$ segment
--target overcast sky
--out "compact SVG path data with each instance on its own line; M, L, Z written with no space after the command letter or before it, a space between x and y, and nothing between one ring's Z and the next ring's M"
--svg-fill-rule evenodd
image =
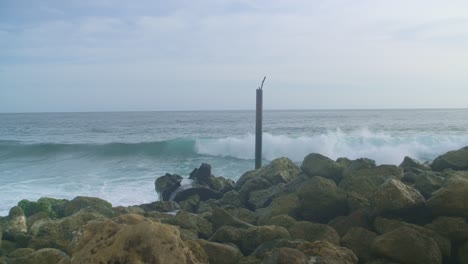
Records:
M268 0L263 1L243 0L141 0L137 1L119 0L0 0L0 112L93 111L254 109L255 91L266 74L264 102L266 109L369 108L455 108L468 107L468 1L402 0Z

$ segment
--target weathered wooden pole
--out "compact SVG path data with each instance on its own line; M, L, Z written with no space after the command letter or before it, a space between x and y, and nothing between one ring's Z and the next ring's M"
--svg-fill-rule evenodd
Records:
M261 167L262 159L262 122L263 100L263 85L265 81L266 77L267 76L265 76L260 87L256 90L256 126L255 147L255 169L257 169Z

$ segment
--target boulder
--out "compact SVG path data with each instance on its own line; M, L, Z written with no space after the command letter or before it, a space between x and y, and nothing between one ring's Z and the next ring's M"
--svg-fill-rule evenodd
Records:
M222 226L231 226L239 228L247 228L252 227L252 225L241 220L233 216L223 209L218 207L217 207L212 211L212 215L208 219L213 225L214 229L216 229Z
M407 156L406 155L403 161L399 166L400 167L405 171L403 172L415 172L426 171L430 171L431 169L428 165L421 163L418 161Z
M297 221L289 215L282 214L270 218L267 222L267 225L271 225L280 226L285 228L288 229L295 225Z
M268 180L261 177L253 177L245 182L242 186L243 187L239 190L239 194L242 204L246 204L250 197L251 193L257 190L266 189L272 185Z
M310 245L310 242L309 242L302 240L280 239L275 239L277 240L273 240L267 241L258 246L255 250L251 255L251 256L255 256L256 258L261 259L268 253L275 249L276 248L292 248L296 249L304 246L304 244Z
M211 165L206 163L202 163L200 167L198 169L194 169L190 174L189 179L191 179L200 184L210 185L210 179L212 176L211 169Z
M374 222L374 227L378 234L384 234L392 231L401 227L405 227L413 229L426 236L431 238L435 241L439 248L443 256L447 258L451 256L451 244L450 240L434 231L430 229L420 226L393 219L388 219L381 217L377 217Z
M348 209L346 197L346 193L336 186L335 182L332 180L317 176L316 176L303 183L303 184L297 191L298 197L303 201L300 210L300 214L303 219L306 220L322 222L326 222L340 215L344 215L348 213Z
M457 259L459 264L468 264L468 242L467 242L463 244L457 249Z
M370 248L374 240L377 236L377 234L366 229L359 227L353 227L342 237L341 242L342 246L346 247L352 250L358 258L360 262L365 262L371 260L372 256Z
M257 176L257 170L252 170L246 172L242 175L241 176L236 182L234 188L237 191L239 191L248 180L252 179Z
M370 229L370 225L369 221L368 216L363 210L357 210L346 216L339 216L331 220L328 224L330 226L336 230L339 234L340 236L344 236L348 231L349 230L354 227L360 227L368 229Z
M26 217L28 217L41 212L45 213L49 218L57 218L59 215L54 211L53 207L59 204L61 204L69 200L61 199L57 199L45 197L42 198L40 198L37 202L33 202L25 199L21 200L18 204L18 206L22 208L24 212Z
M315 153L311 153L305 157L301 166L302 171L306 174L311 177L315 176L319 176L334 180L337 184L341 180L343 168L340 164L320 154Z
M290 237L288 231L284 228L276 226L254 226L246 229L242 228L237 228L229 226L223 226L216 231L214 235L210 239L210 241L222 243L232 243L238 246L244 255L248 255L252 253L258 246L267 241L278 239L289 239Z
M8 263L11 264L49 264L53 263L60 264L70 264L71 262L70 257L66 254L58 249L50 248L45 248L35 251L29 252L29 254L24 254L23 256L13 257L8 257Z
M175 190L170 198L173 201L179 203L190 198L192 196L198 195L200 201L205 201L211 199L217 199L221 198L223 194L212 189L206 187L200 186L196 186L198 187L191 187L187 188L183 187L179 187L179 189Z
M273 185L290 182L297 178L301 172L298 166L288 158L283 157L275 159L269 164L261 168L256 171L257 175L269 181Z
M2 219L2 228L0 228L0 231L3 231L3 239L10 240L14 240L14 237L19 233L26 233L27 229L26 218L23 211L20 206L15 206L10 209L9 214L6 218Z
M202 246L208 256L210 264L236 264L243 256L239 249L232 245L225 244L203 240L196 241Z
M232 190L223 194L223 195L220 199L216 201L216 205L221 206L226 206L243 207L243 205L242 203L238 192L234 190Z
M428 223L425 227L438 233L448 238L452 241L459 243L464 241L468 241L468 224L464 218L460 217L438 217L429 224Z
M455 151L450 151L438 157L432 162L431 167L434 171L442 171L446 169L461 170L468 170L468 146Z
M419 191L426 199L429 199L435 191L439 189L443 184L445 179L441 176L431 171L424 171L414 176L414 185L413 187Z
M55 204L53 207L59 216L59 217L63 217L70 216L74 214L83 209L87 209L87 210L95 212L108 217L112 217L116 215L115 214L112 209L112 205L108 202L102 199L94 197L77 196L72 201L66 201L62 203Z
M72 262L77 264L82 263L180 263L201 263L196 258L188 246L181 240L179 232L176 227L156 222L149 221L137 215L133 215L131 220L119 218L118 221L109 220L93 221L88 223L80 232L80 234L71 246L72 256Z
M343 178L339 185L340 187L349 192L354 192L366 199L370 200L377 188L379 186L389 179L399 179L403 178L403 174L402 169L396 166L392 165L380 165L380 166L356 170L349 171Z
M344 247L340 247L329 242L325 241L316 241L309 245L305 244L297 248L312 258L315 264L358 264L358 259L354 253L349 249Z
M181 186L182 177L176 174L169 174L169 173L156 179L155 184L155 189L159 196L159 200L164 201L168 201L171 196L172 193Z
M292 225L288 230L292 239L301 239L312 242L317 241L327 241L338 246L340 241L340 237L338 233L331 227L325 224L321 224L305 221L300 221Z
M175 211L180 210L180 206L176 203L172 201L158 201L154 202L146 204L142 204L138 206L140 208L144 210L144 212L156 211L161 212L171 212Z
M356 171L361 170L369 169L377 167L375 161L367 158L359 158L359 159L348 161L346 161L347 166L344 168L343 172L343 176L347 176Z
M296 249L284 247L282 248L276 248L274 249L270 252L266 254L262 260L261 264L307 264L311 263L310 261L310 257L306 256L302 251Z
M250 193L249 198L247 202L248 203L248 207L254 210L261 208L267 207L272 201L273 199L281 193L284 188L285 184L284 183L280 183L272 186L266 189L258 190L254 191Z
M453 172L449 175L446 181L445 186L433 193L431 198L427 201L427 205L436 216L453 216L468 217L468 171Z
M442 264L442 254L436 242L430 237L419 232L414 229L407 227L401 227L375 238L371 248L374 254L391 259L402 264Z
M196 194L195 194L179 202L180 207L181 209L192 213L196 213L198 210L200 202L200 196Z
M404 184L398 180L394 179L389 179L383 184L377 188L374 194L370 200L372 210L375 215L383 215L391 213L398 213L402 212L406 213L410 210L419 207L423 206L425 201L424 197L415 189L411 187Z
M247 223L252 224L256 224L257 222L257 217L254 212L251 211L247 209L243 208L229 207L225 207L225 209L228 213L237 218Z
M211 223L204 218L195 214L192 214L186 211L182 210L176 214L175 218L169 219L164 222L177 225L183 228L188 229L193 231L197 233L200 238L206 238L210 237L213 233L213 228Z

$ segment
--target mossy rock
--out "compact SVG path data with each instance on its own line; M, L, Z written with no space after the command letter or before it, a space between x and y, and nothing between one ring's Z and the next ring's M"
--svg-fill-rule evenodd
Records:
M50 218L56 218L59 216L57 212L53 209L55 205L64 204L62 203L69 201L65 199L57 199L45 197L42 197L44 198L40 198L37 202L30 201L26 199L21 200L18 204L18 206L22 208L26 217L28 217L41 212L45 213Z

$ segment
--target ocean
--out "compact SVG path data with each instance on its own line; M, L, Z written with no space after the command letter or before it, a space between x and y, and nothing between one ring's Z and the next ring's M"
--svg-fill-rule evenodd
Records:
M183 111L177 112L123 112L0 114L0 215L4 215L22 199L36 200L43 196L71 199L77 196L95 196L109 201L115 206L147 203L159 199L153 187L155 179L166 173L176 173L185 177L203 162L211 164L213 174L237 180L245 171L253 169L255 116L255 111ZM313 152L320 153L333 159L344 156L353 159L363 157L374 159L379 164L399 164L406 155L422 161L430 161L439 155L468 145L468 109L435 110L310 110L264 111L263 159L265 163L279 157L285 156L300 164L306 155Z

